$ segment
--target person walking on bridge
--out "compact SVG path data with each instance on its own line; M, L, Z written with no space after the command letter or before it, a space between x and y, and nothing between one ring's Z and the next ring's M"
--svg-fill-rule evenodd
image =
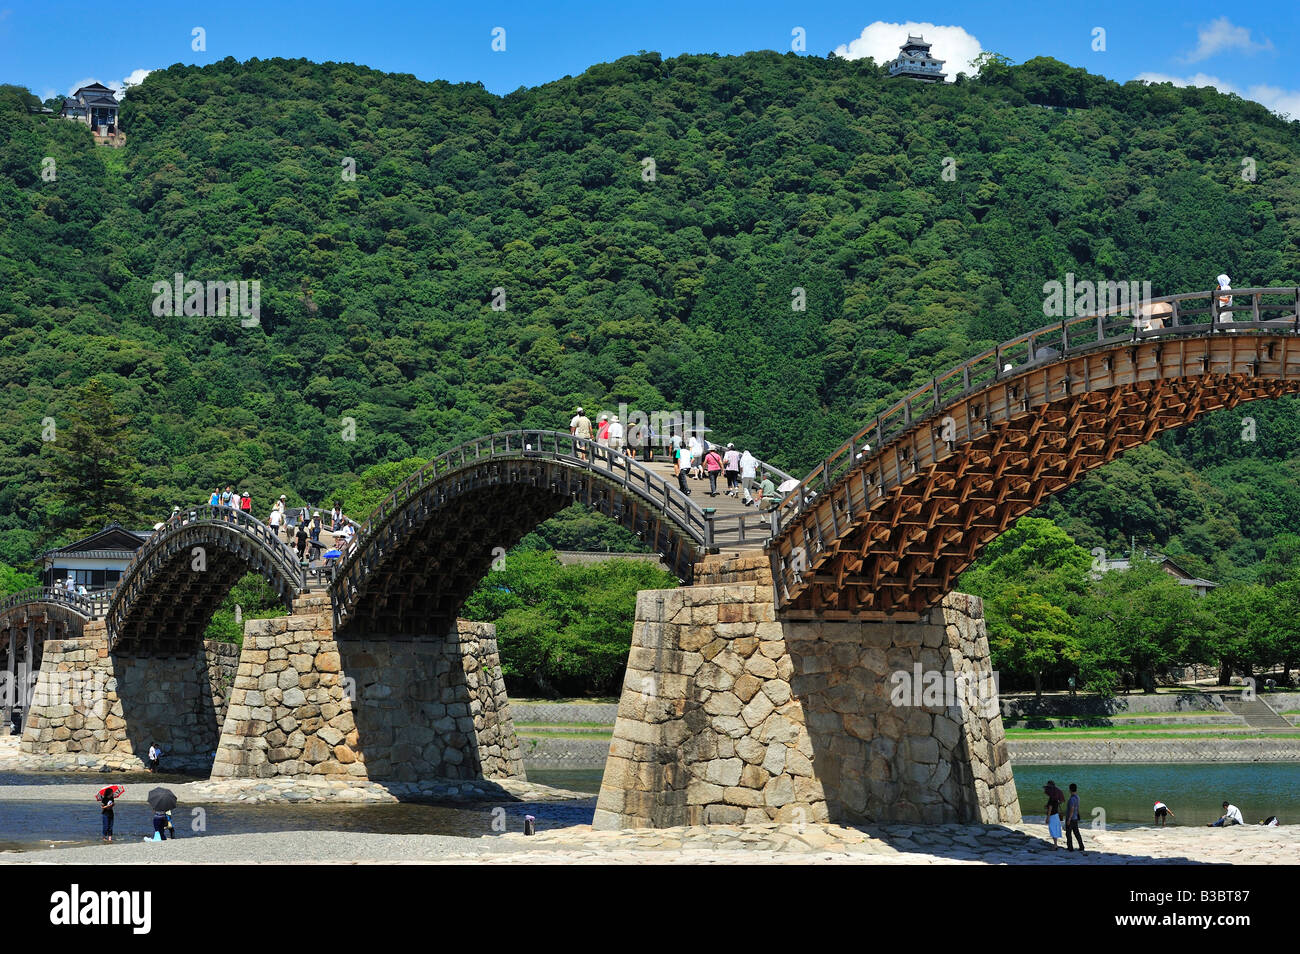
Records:
M741 455L739 462L740 468L741 486L743 494L743 501L745 506L751 506L755 502L752 493L753 484L757 471L757 462L747 449Z
M208 503L209 507L217 507L221 505L221 493L219 488L215 488L210 497Z
M1227 293L1231 291L1230 277L1226 274L1217 275L1217 288L1213 308L1215 323L1228 322L1234 321L1234 316L1231 310L1233 302L1233 296Z
M251 516L252 510L252 503L250 494L246 491L240 496L239 507L240 511L246 515Z
M284 523L285 516L284 505L284 498L283 495L274 504L268 518L268 524L278 541L281 536L281 529Z
M719 495L717 488L718 477L723 468L722 458L716 447L709 449L705 456L704 466L710 485L710 496L715 497Z
M586 460L586 455L583 450L585 443L591 441L593 436L592 424L589 418L585 416L583 408L578 405L575 415L569 423L569 431L576 439L579 458Z
M608 427L608 446L614 454L625 453L624 426L620 421L617 415L612 415L609 420Z
M740 452L735 450L734 443L728 443L727 448L723 456L723 464L727 488L726 492L728 496L737 497L739 488Z
M687 483L687 479L692 465L692 456L690 446L679 443L674 452L674 472L678 479L679 487L682 493L689 496L691 492Z

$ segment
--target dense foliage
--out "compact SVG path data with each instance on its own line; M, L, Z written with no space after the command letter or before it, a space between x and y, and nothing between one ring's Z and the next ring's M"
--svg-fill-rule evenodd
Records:
M396 468L494 428L565 425L574 405L700 410L709 425L792 471L807 467L906 389L997 340L1042 323L1043 283L1073 271L1083 279L1151 280L1158 294L1206 287L1225 269L1238 285L1294 283L1300 275L1300 129L1237 97L1208 90L1114 83L1045 58L939 87L888 79L872 62L762 54L668 58L648 52L500 98L473 84L428 83L345 64L276 60L163 69L129 92L122 109L126 149L94 148L84 126L30 113L22 90L0 96L0 432L0 558L18 564L108 512L75 497L75 471L42 445L42 420L71 421L93 378L125 422L111 436L132 467L137 526L230 481L250 489L259 512L275 495L315 504L374 464ZM1240 414L1218 414L1092 477L1051 505L1050 513L1087 546L1157 545L1213 579L1250 579L1271 538L1298 527L1295 402L1253 407L1259 440L1239 441ZM192 280L260 280L260 323L246 328L237 317L155 317L153 284L179 273ZM355 496L353 512L381 496L378 485ZM1240 176L1244 156L1257 161L1257 181ZM806 290L806 311L791 310L797 288Z
M504 676L510 693L551 695L618 694L626 666L638 591L673 587L677 581L654 562L616 559L594 564L562 566L553 552L520 548L510 552L498 568L490 573L462 611L466 618L494 622L496 626Z
M1259 571L1264 582L1230 584L1201 597L1140 552L1130 556L1130 569L1102 572L1103 566L1051 521L1026 516L990 545L959 581L959 588L983 597L994 667L1001 675L1001 689L1063 690L1072 676L1078 688L1107 695L1125 687L1152 690L1171 668L1199 664L1217 667L1222 681L1234 673L1247 677L1257 672L1277 671L1286 682L1300 659L1300 537L1285 535L1271 548Z

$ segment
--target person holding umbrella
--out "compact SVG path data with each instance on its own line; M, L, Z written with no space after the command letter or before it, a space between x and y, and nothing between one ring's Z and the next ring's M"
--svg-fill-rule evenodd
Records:
M125 791L124 787L119 785L110 785L103 788L97 793L96 798L101 807L102 835L104 841L111 843L113 839L114 809L115 802Z
M149 791L147 799L150 806L153 810L153 824L155 835L153 840L166 840L170 830L174 840L175 834L170 822L170 812L176 808L177 800L173 791L164 787L157 787Z

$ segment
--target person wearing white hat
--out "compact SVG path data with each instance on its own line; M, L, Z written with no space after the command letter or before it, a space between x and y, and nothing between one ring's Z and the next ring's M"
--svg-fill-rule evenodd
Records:
M1221 313L1224 309L1228 309L1232 307L1233 299L1231 295L1224 295L1223 292L1231 290L1230 277L1226 274L1221 274L1217 276L1218 289L1219 293L1217 300L1218 307L1215 313ZM1220 317L1220 321L1228 321L1232 320L1232 316L1230 312L1227 317Z
M583 449L586 442L592 440L592 422L584 415L582 406L578 406L575 415L571 420L569 425L570 433L575 437L579 456L583 459L587 458Z
M275 502L268 518L268 524L278 540L280 537L281 529L284 524L285 518L285 496L281 495L280 499Z
M621 453L624 442L624 428L617 415L613 415L609 418L608 431L608 445L613 453Z
M596 430L596 441L599 446L609 446L610 429L609 414L602 412L598 418Z

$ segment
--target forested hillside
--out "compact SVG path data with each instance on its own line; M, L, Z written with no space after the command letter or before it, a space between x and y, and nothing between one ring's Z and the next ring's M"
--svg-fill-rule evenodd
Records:
M155 71L123 101L124 151L93 147L86 128L0 102L0 562L26 563L38 546L100 518L41 422L84 418L100 383L110 397L126 486L117 503L140 525L227 482L247 486L260 506L280 493L317 502L375 464L431 455L473 435L508 427L565 427L574 407L700 410L710 427L794 472L806 469L907 389L986 346L1043 322L1043 282L1065 278L1152 282L1156 295L1208 288L1222 270L1239 286L1300 283L1300 128L1247 101L1207 90L1119 85L1045 58L939 87L889 79L870 62L757 53L739 57L639 55L499 99L479 86L429 83L345 64L255 60ZM1296 401L1253 407L1258 440L1241 442L1241 414L1219 415L1132 453L1045 508L1083 546L1152 545L1212 579L1248 578L1278 532L1300 530ZM154 317L152 285L180 272L188 279L261 281L261 323L245 328L238 318ZM1243 157L1256 161L1256 182L1241 178ZM41 177L45 157L55 159L55 181ZM806 311L792 310L797 288L806 290Z

